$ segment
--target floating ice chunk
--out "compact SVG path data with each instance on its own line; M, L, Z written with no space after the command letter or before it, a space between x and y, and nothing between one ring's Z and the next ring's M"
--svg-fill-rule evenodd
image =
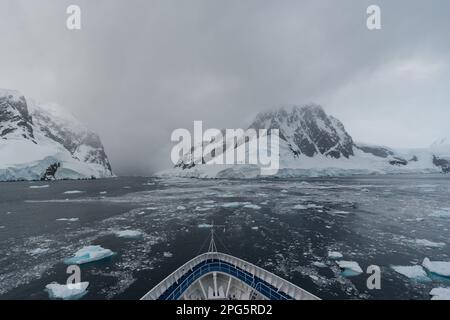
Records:
M325 207L321 205L319 205L313 204L309 204L308 203L307 208L314 209L321 209Z
M434 248L441 248L445 246L446 244L442 242L434 242L424 239L416 239L416 244L427 247Z
M350 212L341 210L337 210L332 212L335 214L341 214L345 215L346 214L350 214L348 213Z
M65 260L64 262L69 265L74 264L83 264L104 259L111 256L115 254L114 252L108 249L103 248L99 245L90 245L92 246L87 246L77 251L73 257Z
M87 293L87 288L90 282L82 282L75 284L67 284L63 285L53 282L53 283L46 285L46 290L49 294L49 297L53 299L74 300L79 299Z
M245 202L231 202L227 203L225 203L221 206L223 207L228 208L236 208L240 206L249 204L251 203Z
M212 208L208 207L200 207L198 206L193 210L201 212L208 211Z
M186 210L186 207L184 206L180 206L182 205L179 206L175 209L180 210Z
M450 288L446 288L440 287L439 288L435 288L431 290L430 295L433 297L430 299L435 300L450 300Z
M34 249L27 252L31 255L38 255L46 252L50 249L48 248L38 248Z
M173 254L170 252L165 252L164 251L163 256L167 258L173 257Z
M114 234L118 237L123 238L127 238L131 239L134 238L138 238L142 236L142 232L141 232L137 230L121 230L119 231L115 231Z
M56 219L56 221L63 221L74 222L79 221L79 218L58 218L60 219Z
M31 189L38 189L47 188L50 186L48 185L33 185L28 187Z
M442 276L446 277L450 277L450 262L432 261L430 261L428 257L423 260L422 266L427 270L432 273Z
M313 263L313 265L319 268L323 268L327 267L326 264L317 261Z
M331 259L335 260L342 259L343 257L343 255L339 252L335 251L332 251L328 252L328 258Z
M342 270L343 268L343 270L342 274L345 276L355 276L360 274L364 272L363 271L357 262L353 261L337 261L337 263Z
M261 209L261 207L257 205L253 204L246 204L248 205L244 205L244 208L252 209L257 210Z
M254 230L259 230L259 227L257 226L255 226L250 229Z
M71 190L69 191L65 191L64 194L79 194L85 192L83 191L75 190Z
M198 224L198 228L211 228L214 226L210 224L206 224L204 223L202 224Z
M411 279L417 280L420 281L430 281L424 269L419 265L415 265L413 266L392 266L392 269L398 273L399 273Z
M445 209L435 211L430 215L431 217L444 218L450 218L450 210L447 209L449 208L445 208Z

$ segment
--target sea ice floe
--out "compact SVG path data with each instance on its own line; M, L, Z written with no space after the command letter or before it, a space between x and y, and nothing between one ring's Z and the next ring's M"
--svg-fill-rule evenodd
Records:
M244 208L252 209L257 210L261 209L261 207L257 205L253 204L247 204L243 206L245 207Z
M83 191L75 190L71 190L69 191L65 191L64 194L79 194L85 192Z
M450 262L436 261L430 261L428 257L423 260L422 266L427 270L432 273L442 276L446 277L450 277Z
M142 236L142 232L137 230L119 230L114 232L114 233L117 237L124 238L130 238L128 239L138 238Z
M46 252L50 249L48 248L38 248L34 249L27 252L31 255L38 255Z
M312 264L315 266L319 268L325 268L326 266L327 265L321 262L316 261Z
M343 257L342 253L335 251L331 251L329 252L328 253L328 258L331 259L335 260L342 259Z
M92 246L87 246L77 251L74 256L65 260L64 263L69 265L74 264L83 264L104 259L111 256L115 254L114 252L108 249L103 248L99 245L90 245Z
M430 291L430 295L432 296L431 300L450 300L450 288L437 287L439 288L435 288Z
M314 209L321 209L325 207L321 205L319 205L313 204L309 204L308 203L307 208Z
M82 282L75 284L68 284L62 285L54 282L45 286L50 298L54 299L73 300L79 299L87 293L87 288L90 282Z
M360 274L364 272L363 271L357 262L353 261L345 261L341 260L343 261L337 261L337 263L341 269L343 269L342 275L347 276L355 276Z
M202 224L198 224L198 228L212 228L213 226L214 225L203 223Z
M170 252L165 252L164 251L163 256L167 258L173 257L173 254Z
M430 214L431 217L444 218L450 218L450 210L449 208L445 208L443 209L437 210Z
M424 239L416 239L416 244L427 247L434 248L441 248L445 246L446 244L442 242L434 242Z
M228 203L224 203L222 206L222 207L227 208L236 208L241 206L244 205L251 204L247 202L230 202Z
M61 221L74 222L79 221L79 218L59 218L55 220L57 221Z
M50 186L48 185L33 185L28 187L31 189L38 189L47 188Z
M427 274L423 268L419 265L416 265L412 266L392 266L392 269L398 273L399 273L411 279L417 280L420 281L428 281L430 280L427 275Z

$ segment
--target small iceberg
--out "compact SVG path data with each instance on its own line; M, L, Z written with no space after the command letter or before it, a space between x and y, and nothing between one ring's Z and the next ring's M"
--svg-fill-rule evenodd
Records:
M35 256L33 255L38 255L46 252L49 251L49 248L38 248L28 251L29 254Z
M69 191L65 191L64 194L79 194L85 192L83 191L75 190L71 190Z
M60 219L56 219L56 221L61 221L74 222L79 221L79 218L58 218Z
M245 205L249 203L235 202L230 202L228 203L224 203L222 206L222 207L227 208L236 208L242 206L240 205Z
M442 242L434 242L424 239L416 239L416 244L427 247L434 248L441 248L445 246L446 244Z
M89 286L89 282L82 282L75 284L68 284L62 285L54 282L45 286L50 298L54 299L73 300L79 299L87 293L87 287Z
M316 261L312 264L315 266L319 268L323 268L327 267L326 264L323 263L318 261Z
M450 218L450 210L447 208L439 210L433 212L430 216L432 217L443 218Z
M90 245L92 246L87 246L77 251L74 256L70 258L65 260L64 263L69 265L76 264L83 264L96 261L101 260L114 255L115 253L108 249L103 248L99 245Z
M167 258L173 257L173 254L170 252L165 252L164 251L163 256Z
M141 232L137 230L121 230L119 231L115 231L114 233L117 237L124 238L133 239L138 238L142 236L142 232Z
M445 277L450 277L450 262L432 261L430 261L428 257L423 260L422 266L427 270L432 273Z
M260 210L261 208L260 206L253 204L247 204L243 207L245 208L257 210Z
M332 251L328 252L328 258L331 259L335 260L342 259L343 257L343 255L339 252L335 251Z
M198 224L198 228L211 228L214 226L210 224L201 223L203 224Z
M358 275L362 273L363 273L363 271L357 262L353 261L337 261L337 263L341 269L343 269L342 275L349 277Z
M419 265L416 265L412 266L392 266L392 269L398 273L402 274L404 276L408 277L408 278L420 281L430 281L424 269Z
M38 189L47 188L50 186L48 185L33 185L28 187L31 189Z
M439 288L435 288L431 290L430 295L432 296L431 300L450 300L450 288L446 288L440 287Z

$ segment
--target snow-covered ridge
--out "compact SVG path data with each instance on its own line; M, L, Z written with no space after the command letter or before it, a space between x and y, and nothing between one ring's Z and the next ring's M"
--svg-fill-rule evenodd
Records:
M249 127L255 129L279 129L280 168L275 176L284 178L297 177L342 176L368 174L434 173L445 172L450 172L450 145L443 139L426 149L396 150L392 148L355 142L339 120L326 114L322 107L315 105L297 106L296 105L258 114ZM179 163L174 168L158 173L159 176L176 176L202 178L259 178L259 168L255 165L198 165ZM193 159L192 154L185 154L181 160ZM238 145L234 148L241 148L244 146Z
M29 180L74 179L100 178L113 176L110 164L100 139L96 134L89 130L72 115L57 105L41 104L27 99L17 91L0 89L0 181Z

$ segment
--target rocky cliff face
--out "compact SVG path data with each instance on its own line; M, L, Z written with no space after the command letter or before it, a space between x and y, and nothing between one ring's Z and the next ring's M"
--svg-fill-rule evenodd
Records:
M27 99L17 91L5 90L0 90L0 180L72 179L109 177L113 175L110 164L100 139L98 135L89 130L71 115L56 105L39 104Z
M292 151L296 155L304 155L310 157L317 155L323 155L338 159L342 157L348 158L353 155L353 141L350 135L346 131L342 123L334 117L328 116L320 106L316 105L310 105L308 106L295 106L281 109L276 111L259 114L254 122L248 127L256 129L279 129L280 138L286 141Z

